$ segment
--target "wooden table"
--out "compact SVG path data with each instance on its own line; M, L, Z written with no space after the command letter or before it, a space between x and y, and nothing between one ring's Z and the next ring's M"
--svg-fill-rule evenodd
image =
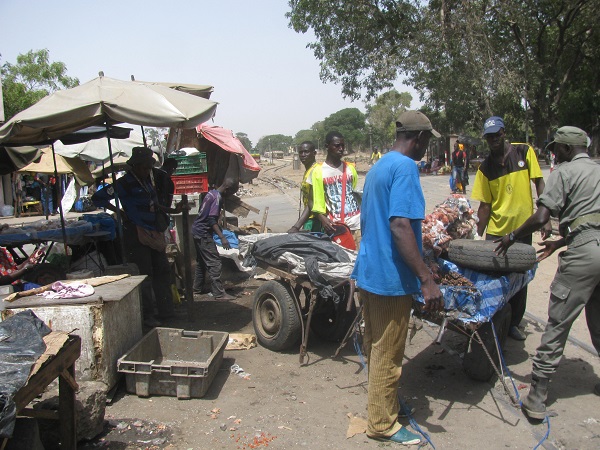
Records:
M34 366L27 382L15 395L16 410L18 416L38 417L58 420L60 433L61 449L76 449L77 442L76 431L75 394L78 388L75 378L75 362L79 357L81 350L81 337L61 332L52 332L43 338L47 346L46 351L40 357ZM44 392L45 389L55 378L59 379L59 411L35 410L26 407L35 397Z

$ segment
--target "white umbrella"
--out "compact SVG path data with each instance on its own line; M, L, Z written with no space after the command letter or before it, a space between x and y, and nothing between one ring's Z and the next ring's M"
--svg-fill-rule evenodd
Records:
M61 142L56 142L54 146L56 154L66 157L78 157L83 160L90 161L100 164L106 164L110 159L107 142L106 139L95 139L80 144L66 145ZM133 147L144 146L142 134L138 132L131 132L129 138L125 139L115 139L111 141L112 152L114 158L121 156L127 159L131 156Z
M57 91L16 115L0 128L0 143L9 143L15 145L33 145L50 140L56 140L68 133L94 125L106 125L126 122L137 125L157 127L192 128L212 118L218 104L204 98L178 91L159 84L147 84L135 81L123 81L101 76L71 89Z

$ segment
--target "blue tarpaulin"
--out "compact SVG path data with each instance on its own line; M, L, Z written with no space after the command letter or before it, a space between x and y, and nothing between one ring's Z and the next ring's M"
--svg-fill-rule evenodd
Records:
M489 321L497 311L505 305L509 299L534 278L537 265L532 269L524 273L487 274L460 267L451 262L438 258L438 263L443 272L453 271L458 272L474 284L473 288L458 286L441 285L440 289L444 296L445 310L450 311L459 311L457 319L464 323L480 323ZM423 296L419 294L414 296L417 301L424 303Z

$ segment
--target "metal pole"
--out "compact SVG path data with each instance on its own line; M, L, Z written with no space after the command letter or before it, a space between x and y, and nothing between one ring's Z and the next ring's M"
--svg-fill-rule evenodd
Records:
M113 156L110 135L110 127L107 121L105 123L107 134L108 146L110 163L111 167L111 173L113 182L112 185L114 193L116 211L117 221L117 226L121 249L123 266L127 264L127 258L125 246L125 241L123 233L122 221L120 205L116 183L116 176L114 166Z
M179 237L183 247L185 286L185 296L188 314L188 318L190 321L194 319L193 300L193 286L191 264L191 251L189 225L189 215L187 194L182 194L182 202L183 206L182 211L182 236Z
M58 203L60 204L59 211L61 223L61 228L65 253L66 256L68 254L67 249L67 241L65 225L64 218L64 214L61 202L62 202L62 190L60 190L57 196ZM58 179L58 174L56 160L56 156L54 147L54 143L52 143L51 148L52 152L54 169L54 174L57 181Z

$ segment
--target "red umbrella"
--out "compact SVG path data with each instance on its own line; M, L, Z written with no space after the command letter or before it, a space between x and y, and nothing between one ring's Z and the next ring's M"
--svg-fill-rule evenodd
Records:
M243 145L239 139L235 136L231 130L223 128L219 126L210 125L206 123L201 123L196 129L203 137L217 145L224 150L233 153L241 155L243 159L243 166L245 169L258 172L262 169Z

